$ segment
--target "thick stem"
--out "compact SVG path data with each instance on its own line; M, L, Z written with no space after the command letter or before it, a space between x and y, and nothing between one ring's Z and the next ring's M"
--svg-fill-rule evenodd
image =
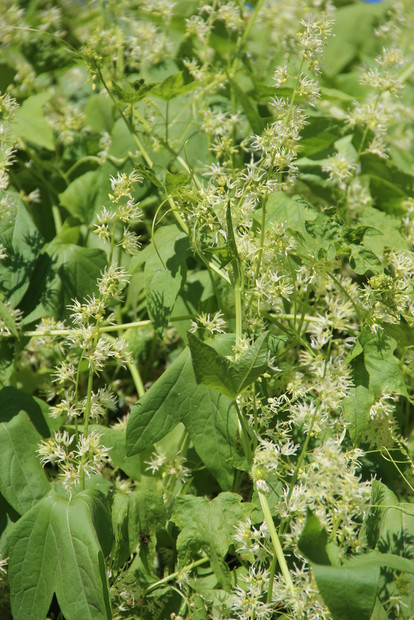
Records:
M139 397L140 398L144 395L145 391L145 389L141 376L137 367L132 363L128 363L128 368L129 370Z
M258 489L259 499L272 542L276 556L278 562L283 576L288 587L293 594L294 588L292 580L281 545L273 520L266 495Z

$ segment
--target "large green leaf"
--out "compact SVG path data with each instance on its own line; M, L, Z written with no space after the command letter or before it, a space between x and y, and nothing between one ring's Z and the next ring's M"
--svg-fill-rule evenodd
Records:
M147 309L155 330L161 338L167 325L179 291L185 279L187 270L186 260L189 244L187 236L178 230L175 225L161 227L155 234L152 246L152 252L145 262L145 282L147 297Z
M110 449L110 458L114 466L122 470L126 475L135 480L139 480L141 476L141 457L137 455L131 456L126 456L125 431L98 425L93 425L93 428L99 432L100 436L100 442L106 447Z
M55 239L40 256L28 288L21 302L21 306L24 310L26 315L22 324L30 324L43 316L51 314L58 318L65 317L68 311L67 306L76 298L82 300L96 290L96 281L106 264L107 260L105 252L99 249L82 247L71 243L63 243L59 240Z
M371 48L375 49L377 43L374 34L374 26L379 16L384 13L385 9L384 5L358 3L354 3L347 6L341 7L337 10L334 31L334 36L329 38L325 54L323 60L323 68L329 77L332 77L344 69L350 63L357 58L358 54L363 50L372 52Z
M51 93L43 92L29 97L25 100L15 114L13 124L13 134L18 138L31 142L36 145L50 150L54 150L53 132L51 126L46 120L43 109L44 104L51 98Z
M381 259L384 255L386 249L391 248L398 248L402 250L407 249L407 240L401 236L401 217L383 212L373 207L365 206L359 217L360 223L370 226L371 230L368 230L364 240L364 245L367 250L371 250L375 255Z
M197 383L205 385L210 388L218 391L233 399L262 374L268 366L269 351L268 346L268 334L262 334L248 350L233 363L210 346L189 332L188 339L194 371Z
M42 247L44 242L20 197L12 191L0 192L0 196L15 205L15 216L7 219L0 228L1 243L6 247L7 257L0 261L0 279L2 291L6 294L7 298L14 307L18 305L27 289L33 276L35 266L39 251Z
M380 566L407 573L414 574L414 560L390 553L382 553L378 551L371 551L369 553L353 557L344 563L345 568L356 567L360 568L365 567L368 569L371 565L375 567Z
M388 390L407 396L407 390L399 361L393 354L397 346L397 342L385 333L375 334L371 332L369 328L364 327L358 339L363 349L364 355L364 364L369 376L369 388L372 393L377 394L381 394Z
M95 620L111 618L108 587L103 555L93 521L94 503L98 501L102 505L96 493L85 493L78 495L72 500L53 494L46 497L36 504L15 524L8 535L9 571L12 611L14 620L38 620L46 617L54 591L65 620Z
M49 415L49 406L45 402L38 398L34 397L11 386L6 386L0 392L0 422L8 422L22 410L26 412L37 431L44 437L48 437L52 432L60 427L61 423L61 418L54 418Z
M97 204L97 198L99 194L102 181L102 171L99 169L95 171L89 171L78 177L68 185L64 192L59 194L60 202L71 214L77 217L84 223L89 224L94 217L96 209L101 208L101 204Z
M237 429L237 416L231 400L225 396L196 383L188 348L180 355L137 403L132 409L128 423L126 439L127 445L127 454L131 455L143 451L164 436L182 421L186 427L196 450L200 457L225 490L231 488L233 477L233 469L228 461L235 453L235 445Z
M363 620L369 620L376 597L380 572L378 564L368 562L362 566L358 563L354 564L349 563L345 566L339 566L338 551L334 544L328 542L328 534L315 515L309 511L306 522L299 541L299 547L302 553L310 560L319 590L332 615L334 620L352 620L356 618Z
M373 506L367 518L367 524L366 528L368 541L371 546L375 546L382 551L401 554L411 558L414 558L414 508L413 504L399 502L396 495L384 484L377 480L373 481L371 502Z
M155 533L165 526L167 516L163 497L161 491L142 490L127 494L116 493L112 505L112 518L114 534L115 561L117 566L122 566L137 549L139 544L148 550L150 543L155 553Z
M379 564L374 564L355 566L351 568L328 566L316 564L311 564L319 590L332 615L333 620L369 620L371 615L377 593L380 570Z
M85 122L87 127L96 132L104 132L102 131L110 132L113 124L113 109L114 105L111 99L105 96L102 94L93 94L88 99L85 106Z
M355 388L352 388L349 394L343 401L343 410L345 419L348 425L347 428L354 445L358 446L363 438L365 433L368 428L370 420L369 412L374 400L372 395L366 387L360 385Z
M33 425L25 411L22 411L8 421L0 423L0 492L11 506L19 513L23 514L28 510L40 499L50 491L50 485L36 452L38 446L42 438Z
M330 565L337 562L332 562L332 554L329 553L329 549L328 534L325 528L321 526L318 518L310 511L308 511L306 522L301 534L298 544L300 550L311 562L323 565Z
M247 517L251 510L251 504L242 504L240 495L226 492L219 495L211 501L204 498L188 495L177 498L171 519L181 530L177 540L177 548L180 559L184 562L189 562L201 548L207 553L218 582L225 589L231 590L230 572L224 558L233 539L235 526L241 521Z

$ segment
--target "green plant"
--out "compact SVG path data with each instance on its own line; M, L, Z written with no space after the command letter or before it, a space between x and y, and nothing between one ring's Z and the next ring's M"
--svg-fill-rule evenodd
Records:
M0 85L0 335L0 462L2 614L20 620L50 618L113 618L372 619L412 617L414 558L413 461L414 230L412 117L414 56L410 32L414 19L409 0L376 3L302 0L210 1L9 2L2 2Z

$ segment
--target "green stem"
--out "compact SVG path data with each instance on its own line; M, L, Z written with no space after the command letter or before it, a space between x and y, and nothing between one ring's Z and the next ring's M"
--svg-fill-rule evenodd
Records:
M249 35L253 25L264 3L264 0L259 0L257 3L253 13L245 29L237 47L235 56L237 56L238 52L241 50Z
M234 401L235 408L237 413L238 420L240 428L240 439L242 446L244 454L250 466L253 461L253 457L250 442L250 433L244 417L238 406L236 401Z
M241 284L237 281L234 287L235 310L235 314L236 324L235 331L236 335L235 340L236 348L240 344L242 337L242 295Z
M89 419L90 415L91 407L92 392L93 380L93 368L89 367L88 379L87 388L87 395L84 416L83 434L85 438L88 436ZM85 487L85 471L83 466L87 457L83 454L82 458L80 470L80 490L83 491Z
M58 235L62 228L62 221L60 211L58 206L54 205L53 207L52 205L52 215L55 227L56 235L57 233Z
M195 561L184 567L180 570L175 572L152 584L146 588L144 595L145 596L151 592L162 586L167 583L177 578L181 572L185 571L188 572L197 567L209 561L209 557L205 557Z
M91 162L96 163L100 165L102 163L100 158L96 156L86 156L77 161L67 170L65 174L69 178L74 171L80 166L87 162Z
M144 395L145 391L145 390L141 376L137 367L132 363L128 363L128 368L129 370L139 397L140 398Z
M267 595L266 600L267 603L271 603L272 600L273 584L276 570L278 561L276 554L275 553L272 557L269 573L269 583Z
M288 587L293 594L294 588L292 580L277 532L273 520L266 495L262 491L258 490L258 494L261 506L271 539L276 556L278 562L283 576Z
M111 238L110 245L110 249L109 253L108 264L110 265L112 264L115 245L115 241L116 229L118 220L118 216L116 214L113 221L113 222ZM117 205L117 212L118 210L118 206L120 205Z

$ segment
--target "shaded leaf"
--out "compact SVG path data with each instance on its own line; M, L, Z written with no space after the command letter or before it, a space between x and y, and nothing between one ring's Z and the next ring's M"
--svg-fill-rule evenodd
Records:
M140 480L141 476L141 456L126 456L125 432L123 430L119 430L98 425L93 425L93 428L99 432L100 436L100 441L105 447L110 448L110 458L115 467L120 469L128 476L134 480Z
M248 350L234 362L232 362L189 332L188 339L196 381L220 392L233 399L262 374L268 366L268 334L262 334Z
M102 206L96 202L100 191L100 186L102 179L102 171L99 169L95 171L89 171L74 179L63 192L59 194L60 203L67 209L70 214L79 218L84 223L90 224L95 215L96 209Z
M164 527L167 516L162 493L150 490L142 490L127 494L119 493L115 494L112 505L112 518L114 533L114 544L117 566L122 566L137 549L139 545L148 550L151 542L152 552L155 553L155 533Z
M363 438L365 433L368 428L370 420L369 412L374 400L373 396L366 387L361 385L351 389L349 394L343 401L343 411L345 419L347 423L347 428L354 445L358 446Z
M13 336L17 337L18 335L17 327L14 319L8 307L0 300L0 321L4 323L5 326Z
M161 227L155 234L152 249L152 253L146 260L144 273L147 298L147 307L154 329L161 338L167 325L178 294L185 280L187 271L186 260L189 244L187 236L178 230L175 225Z
M42 439L31 422L26 412L22 411L12 417L9 421L0 423L0 492L11 506L19 513L23 514L33 506L40 499L49 492L51 487L36 451Z
M224 558L233 541L235 524L247 517L251 509L250 504L241 504L241 497L233 493L222 493L210 501L204 498L189 495L178 497L175 503L171 519L181 530L177 540L177 548L179 556L183 563L187 562L193 558L195 553L201 548L207 553L219 584L227 590L231 590L230 572Z
M378 564L363 566L355 566L351 568L327 566L312 563L312 569L314 573L319 590L332 615L333 620L369 620L373 609L377 592L380 573L380 568Z

